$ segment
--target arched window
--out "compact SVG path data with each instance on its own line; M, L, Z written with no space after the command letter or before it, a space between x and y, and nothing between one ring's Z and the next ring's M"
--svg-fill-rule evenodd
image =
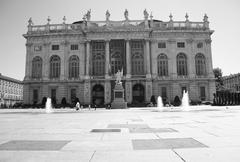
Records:
M123 67L123 60L119 51L117 51L112 55L111 60L111 64L112 74L115 74L119 71L117 70L121 70Z
M177 56L177 74L180 76L184 76L188 75L187 68L187 58L185 54L183 53L179 53Z
M195 61L196 71L196 75L199 75L197 76L201 75L205 75L206 73L206 67L205 56L203 54L199 53L195 56Z
M105 60L104 53L95 53L93 56L93 75L97 76L101 76L104 75L105 71Z
M132 66L132 75L143 75L144 73L144 62L143 53L136 52L134 53L133 54L131 60L132 64L131 62Z
M157 65L158 75L161 76L168 76L168 59L166 55L164 54L160 54L159 56L158 54L157 61Z
M75 55L74 55L70 57L69 60L69 78L78 78L79 76L79 57Z
M61 61L60 57L56 55L53 55L50 59L50 78L58 78L60 77L60 73Z
M32 63L32 78L41 78L42 76L42 58L38 56L37 56L33 58Z

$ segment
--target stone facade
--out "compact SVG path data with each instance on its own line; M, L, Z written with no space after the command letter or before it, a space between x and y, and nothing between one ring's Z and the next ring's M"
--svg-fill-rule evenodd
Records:
M237 74L226 76L223 77L223 83L224 87L226 90L230 90L232 92L240 92L240 73Z
M85 15L82 21L75 22L72 24L65 24L65 16L62 24L50 24L49 17L46 25L33 25L32 20L29 20L28 31L24 36L26 39L26 67L24 83L24 103L41 103L42 97L54 97L57 103L61 103L62 98L66 98L67 102L71 103L75 97L79 98L81 103L88 104L95 102L99 104L107 104L112 102L113 98L113 90L115 83L115 73L119 70L123 70L123 86L125 90L125 100L129 103L145 103L149 102L152 95L157 96L162 96L166 102L172 102L176 96L182 97L182 91L185 89L189 91L190 100L212 100L215 92L215 83L212 65L211 40L211 35L213 31L209 29L208 16L204 16L203 22L194 22L188 21L188 14L185 21L173 21L171 14L168 22L152 19L145 9L144 14L143 20L129 20L128 13L126 9L125 14L125 20L119 21L110 21L110 12L106 12L106 21L92 21L90 11Z
M3 75L2 76L0 72L0 107L9 107L13 106L16 102L22 102L23 100L23 82L19 80L14 79Z

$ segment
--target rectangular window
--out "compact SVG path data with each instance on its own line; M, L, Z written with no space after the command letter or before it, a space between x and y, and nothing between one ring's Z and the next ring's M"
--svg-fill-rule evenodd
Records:
M74 102L76 98L76 89L71 89L71 101Z
M183 91L187 92L187 87L182 87L182 93L183 95Z
M38 52L36 51L42 51L42 46L34 46L34 51Z
M165 42L162 42L158 43L158 48L166 48L166 43Z
M78 45L76 44L72 44L71 46L71 50L78 50Z
M162 96L161 97L165 99L167 96L167 88L166 87L162 87L161 89L162 93Z
M38 102L38 89L34 89L33 92L33 102L36 103Z
M51 89L51 97L52 99L56 99L56 89Z
M204 101L206 97L205 91L205 87L200 87L200 97L202 101Z
M183 42L177 42L177 47L180 48L185 48L185 43Z
M59 45L52 45L52 50L59 50Z
M201 42L200 42L197 44L197 48L202 48L203 47L203 43Z

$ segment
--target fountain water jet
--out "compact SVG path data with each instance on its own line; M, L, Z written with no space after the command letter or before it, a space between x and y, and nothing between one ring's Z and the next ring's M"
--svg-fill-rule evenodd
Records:
M45 109L46 113L52 113L53 111L52 107L51 98L48 97L46 102Z
M190 110L189 99L188 92L184 91L183 92L182 102L181 106L184 111L189 111Z
M162 109L163 109L164 106L162 101L162 97L160 96L158 96L157 104L157 108Z

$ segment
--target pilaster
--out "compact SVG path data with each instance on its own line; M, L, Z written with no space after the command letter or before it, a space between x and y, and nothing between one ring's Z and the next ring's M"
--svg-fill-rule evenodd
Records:
M150 40L149 39L145 39L145 56L146 62L145 60L146 76L147 78L151 78L151 70L150 63L151 65L150 58Z
M105 77L106 79L109 78L109 73L110 67L109 69L110 63L109 52L110 48L109 50L109 44L110 40L105 40Z
M130 44L130 40L128 39L126 39L126 57L127 71L126 78L131 78L131 57Z
M128 80L127 82L126 80L125 86L125 90L126 102L128 103L132 103L132 82Z
M85 67L86 71L85 72L85 77L86 79L89 78L90 63L90 42L88 39L86 42L86 48L85 46L86 50L85 49L86 53L86 57L85 57L86 59L85 64L86 62Z
M89 80L86 80L84 83L84 103L86 104L90 104L91 102L91 84Z
M104 90L105 96L104 94L105 99L104 97L105 104L107 104L111 103L111 85L110 81L105 81L105 85Z
M146 81L146 89L145 93L146 99L145 98L146 102L150 102L150 101L152 94L152 81Z

